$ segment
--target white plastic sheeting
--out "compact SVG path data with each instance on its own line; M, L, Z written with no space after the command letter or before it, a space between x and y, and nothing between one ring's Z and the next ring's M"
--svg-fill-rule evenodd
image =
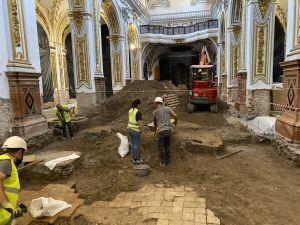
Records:
M259 130L263 132L271 133L275 133L275 126L276 118L274 117L256 117L256 118L249 122Z

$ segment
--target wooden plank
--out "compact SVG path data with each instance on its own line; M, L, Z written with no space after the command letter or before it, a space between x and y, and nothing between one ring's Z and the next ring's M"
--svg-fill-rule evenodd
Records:
M25 163L30 162L34 162L35 161L35 157L37 156L34 155L28 155L23 157L23 161L21 161Z
M178 106L179 104L180 103L176 103L168 105L170 107L174 106Z
M178 101L170 101L172 102L168 102L168 104L179 103Z

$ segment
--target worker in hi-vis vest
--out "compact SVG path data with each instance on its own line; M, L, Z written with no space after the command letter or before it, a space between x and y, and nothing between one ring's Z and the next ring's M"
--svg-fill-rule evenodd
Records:
M74 139L73 129L72 127L71 118L69 114L70 110L66 105L62 105L58 104L56 105L57 111L56 109L56 114L59 120L59 124L62 129L63 137L63 139L66 139L67 137L66 126L68 126L68 128L70 135L71 138Z
M24 152L27 151L27 145L25 141L21 138L17 136L13 136L6 140L2 147L4 152L0 157L0 225L10 224L14 219L23 215L23 212L26 212L24 205L18 205L18 199L20 190L20 186L18 174L16 167L22 163L23 157Z

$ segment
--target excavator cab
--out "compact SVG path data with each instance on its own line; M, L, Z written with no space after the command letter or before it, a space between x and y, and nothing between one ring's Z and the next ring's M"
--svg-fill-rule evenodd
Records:
M209 105L212 113L217 115L218 111L218 107L216 102L217 100L217 87L214 87L213 74L213 65L192 65L189 69L189 83L188 87L189 91L189 95L188 112L192 113L197 105Z

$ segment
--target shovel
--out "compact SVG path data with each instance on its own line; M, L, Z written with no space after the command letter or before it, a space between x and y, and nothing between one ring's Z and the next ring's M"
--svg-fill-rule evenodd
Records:
M226 155L219 157L218 156L215 152L214 155L215 158L220 160L221 159L232 155L240 152L244 150L240 150L235 152L234 152L227 155Z
M183 146L182 147L181 143L179 139L177 125L175 125L177 136L179 143L179 147L182 152L182 154L180 158L182 158L184 156L185 150Z

